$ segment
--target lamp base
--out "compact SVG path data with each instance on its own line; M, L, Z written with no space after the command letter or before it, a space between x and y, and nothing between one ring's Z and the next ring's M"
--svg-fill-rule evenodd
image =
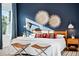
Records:
M74 37L76 36L71 36L72 39L76 38Z

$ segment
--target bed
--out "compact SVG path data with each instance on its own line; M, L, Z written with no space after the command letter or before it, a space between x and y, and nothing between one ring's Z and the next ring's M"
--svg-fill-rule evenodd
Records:
M45 52L46 52L48 56L61 56L61 52L65 49L63 48L66 48L66 43L65 38L55 38L57 39L49 38L37 38L23 37L18 37L14 39L13 39L12 43L18 42L23 44L30 43L32 44L26 49L27 53L33 55L37 55L36 51L34 50L35 49L30 46L34 44L45 45L50 45L52 46L48 48ZM65 31L55 31L55 33L60 33L66 36L67 36L67 32ZM44 56L44 54L41 55Z

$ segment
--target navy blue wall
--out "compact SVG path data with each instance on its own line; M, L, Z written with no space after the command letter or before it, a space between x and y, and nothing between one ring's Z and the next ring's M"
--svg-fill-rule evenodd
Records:
M30 4L25 3L23 4L24 3L19 3L18 5L17 3L17 8L18 14L17 12L18 16L18 35L22 34L24 30L23 27L25 23L25 19L26 17L31 19L34 20L35 20L35 16L38 11L40 10L44 10L48 12L49 14L50 15L55 14L53 13L60 15L61 19L61 23L62 22L60 26L54 29L54 28L51 29L58 30L66 30L68 25L71 19L72 24L74 25L76 30L79 31L79 25L78 27L79 23L79 20L78 22L79 16L79 4L56 4L52 3L50 4L46 3L40 4L41 3L37 4L32 4L34 3ZM49 27L48 24L47 27ZM50 26L50 28L51 28L51 27Z
M2 14L1 11L1 3L0 5L0 50L2 47L2 25L1 14Z

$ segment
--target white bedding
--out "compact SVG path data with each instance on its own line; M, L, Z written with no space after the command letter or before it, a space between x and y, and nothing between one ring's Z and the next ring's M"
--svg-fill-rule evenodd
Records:
M31 54L32 55L37 55L36 51L34 50L35 49L30 46L34 44L45 45L50 45L52 46L48 48L45 52L46 52L48 56L61 56L61 51L63 51L63 50L66 46L65 39L63 38L57 39L43 38L35 38L23 37L19 37L15 39L13 39L12 43L18 42L24 44L31 43L31 45L26 49L27 53ZM42 55L44 55L43 53Z

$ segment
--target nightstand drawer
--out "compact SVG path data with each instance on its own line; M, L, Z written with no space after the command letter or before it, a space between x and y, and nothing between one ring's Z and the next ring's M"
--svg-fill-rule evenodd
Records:
M78 44L78 40L76 39L69 39L67 40L68 44Z
M78 50L79 46L79 38L69 38L66 40L67 46L68 51L69 50L73 50L74 49Z

